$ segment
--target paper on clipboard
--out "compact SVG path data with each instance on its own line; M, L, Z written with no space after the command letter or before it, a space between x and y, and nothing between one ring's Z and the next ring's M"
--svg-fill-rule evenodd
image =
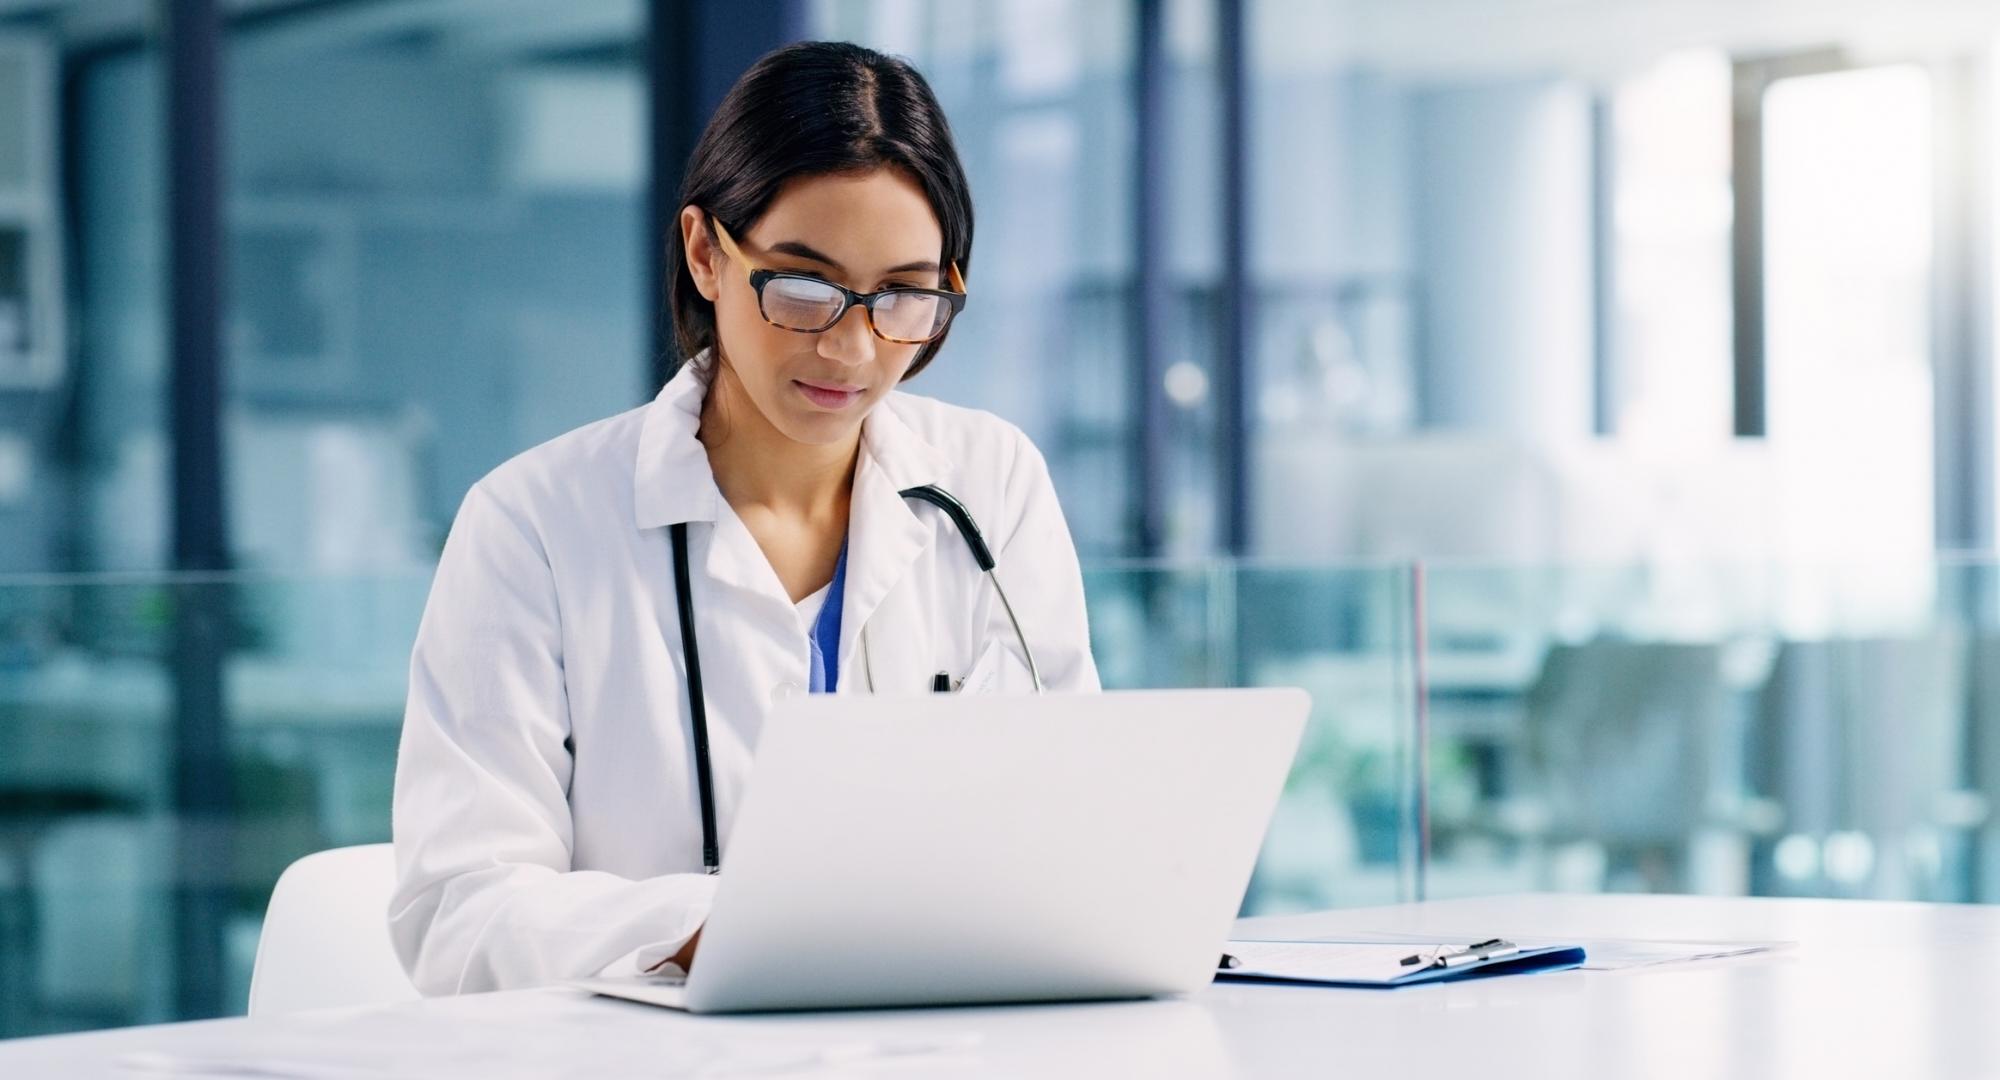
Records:
M1236 977L1263 977L1336 982L1390 982L1410 972L1408 967L1399 962L1419 947L1409 944L1328 942L1231 941L1227 949L1240 965L1227 970L1227 974Z
M1573 939L1586 950L1587 958L1581 966L1584 970L1611 971L1690 963L1779 952L1798 947L1795 940L1674 940L1590 937ZM1328 938L1325 943L1346 945L1359 944L1410 947L1451 939L1452 934L1422 935L1394 932L1350 931L1339 935L1338 942ZM1510 940L1524 947L1540 947L1555 944L1557 939L1511 935Z

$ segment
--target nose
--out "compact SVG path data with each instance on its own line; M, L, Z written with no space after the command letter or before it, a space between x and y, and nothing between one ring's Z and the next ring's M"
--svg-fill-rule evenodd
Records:
M824 357L851 366L860 366L872 362L875 357L876 338L868 323L867 312L861 305L854 305L835 324L820 333L818 351Z

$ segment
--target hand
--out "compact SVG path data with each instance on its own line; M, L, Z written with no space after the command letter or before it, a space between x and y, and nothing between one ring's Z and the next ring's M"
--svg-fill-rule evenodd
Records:
M647 974L655 973L663 966L670 962L680 967L683 972L690 972L702 931L698 929L681 949L672 956L659 962L647 970Z

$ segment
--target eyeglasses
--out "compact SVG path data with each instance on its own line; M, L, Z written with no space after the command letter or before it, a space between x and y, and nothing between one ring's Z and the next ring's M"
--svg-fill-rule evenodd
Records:
M803 333L821 333L838 323L852 306L864 307L871 330L879 338L895 344L924 344L941 337L968 297L955 261L948 268L948 279L954 290L895 287L861 294L824 279L800 273L753 268L748 276L764 319L776 327ZM716 220L716 232L726 254L735 261L749 265L726 228Z

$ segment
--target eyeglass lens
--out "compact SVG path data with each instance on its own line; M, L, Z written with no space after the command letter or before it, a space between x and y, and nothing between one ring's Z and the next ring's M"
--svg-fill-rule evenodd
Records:
M799 277L774 277L765 284L762 296L764 318L783 328L809 332L827 329L841 312L846 296L832 284ZM940 333L950 316L949 306L938 296L921 292L890 292L877 297L872 311L875 330L882 337L905 342L926 341Z

